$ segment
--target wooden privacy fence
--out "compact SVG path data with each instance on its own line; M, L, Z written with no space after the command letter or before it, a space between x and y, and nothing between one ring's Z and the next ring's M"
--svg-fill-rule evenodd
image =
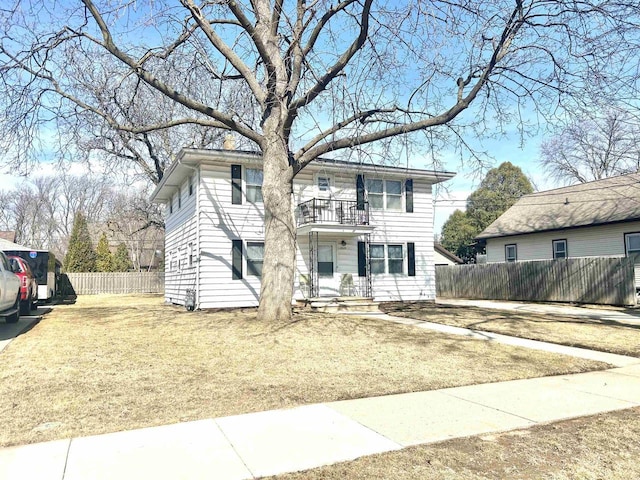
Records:
M570 302L617 305L632 305L636 303L633 258L620 258L591 257L556 260L533 261L476 265L436 266L436 289L438 297L505 300Z
M116 272L114 273L68 273L66 274L75 294L79 295L86 294L114 294L137 293L164 293L164 272Z

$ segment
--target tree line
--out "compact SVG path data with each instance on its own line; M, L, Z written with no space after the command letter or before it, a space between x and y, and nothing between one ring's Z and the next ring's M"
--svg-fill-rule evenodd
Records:
M32 248L49 250L59 259L65 259L69 252L74 227L80 214L83 218L94 244L101 244L97 240L100 235L108 237L113 245L123 244L119 249L125 248L132 263L127 269L139 270L148 266L149 258L162 243L164 227L160 208L149 203L146 189L125 188L114 183L106 176L64 174L40 176L30 180L24 179L12 190L0 190L0 230L16 232L16 243ZM109 271L113 268L124 269L123 264L116 262L117 267L112 266L113 261L106 259L99 265L99 271Z

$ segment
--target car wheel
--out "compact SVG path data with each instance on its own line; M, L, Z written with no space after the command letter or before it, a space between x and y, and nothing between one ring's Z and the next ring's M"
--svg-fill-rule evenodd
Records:
M22 301L21 299L20 304L20 315L27 315L30 313L32 300L31 302L31 296L29 296L26 300Z
M14 304L13 308L15 309L15 313L6 317L6 323L16 323L19 321L20 313L20 293L18 293L18 295Z

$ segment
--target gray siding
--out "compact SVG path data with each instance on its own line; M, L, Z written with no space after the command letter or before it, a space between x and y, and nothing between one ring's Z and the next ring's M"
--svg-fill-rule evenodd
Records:
M538 233L498 238L487 240L487 263L505 262L505 244L516 244L518 261L541 260L552 259L552 240L566 239L569 258L592 257L616 257L625 256L624 233L640 232L640 222L622 223Z

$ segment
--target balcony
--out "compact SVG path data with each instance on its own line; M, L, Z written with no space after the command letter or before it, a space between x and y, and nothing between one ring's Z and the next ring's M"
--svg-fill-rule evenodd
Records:
M369 206L366 201L358 206L357 201L314 198L298 205L296 209L296 217L298 233L321 232L351 235L370 233L373 229L369 224Z
M369 225L369 206L367 202L362 203L359 210L357 201L352 201L314 198L298 205L296 211L297 225L300 226L311 224L332 224L354 226Z

